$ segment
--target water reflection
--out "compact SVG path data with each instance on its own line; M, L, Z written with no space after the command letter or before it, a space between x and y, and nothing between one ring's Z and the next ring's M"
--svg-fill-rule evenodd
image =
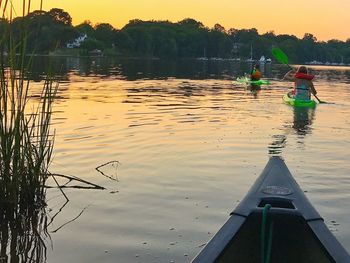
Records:
M204 61L190 61L181 69L185 61L127 61L99 58L95 60L81 59L67 59L66 69L73 68L68 75L69 81L62 86L60 95L64 98L57 109L63 112L54 117L62 117L57 130L58 148L56 161L66 166L65 171L76 171L87 179L98 177L99 182L105 182L106 178L122 182L110 190L119 190L120 195L79 193L80 198L74 204L85 207L85 201L93 199L99 203L78 221L57 235L52 233L55 250L48 249L48 262L95 262L98 255L100 262L106 262L116 255L120 262L185 262L184 254L189 255L196 252L197 244L203 244L208 237L207 232L214 223L226 218L215 217L232 208L223 207L215 208L219 204L231 203L232 199L232 187L252 184L245 175L259 169L266 162L266 146L269 145L269 154L279 155L295 161L294 165L324 156L324 141L329 140L338 154L332 160L340 157L342 142L333 140L332 135L339 140L348 138L348 122L339 121L348 115L347 102L339 106L339 100L332 97L333 87L322 81L317 83L322 99L337 102L335 106L319 105L317 117L330 123L314 126L312 114L282 104L281 96L290 84L275 81L259 90L247 91L244 85L233 85L232 79L249 71L246 64ZM332 201L324 209L333 212L329 207L339 201L345 203L335 189L324 189L314 192L315 199L321 203L325 192L330 193ZM306 143L312 131L313 155L299 149L298 141ZM119 160L124 164L118 168L118 163L92 172L90 168L111 160ZM218 189L223 189L222 194L209 199L207 194L214 181ZM287 69L274 66L272 75L284 74ZM174 205L184 207L184 213L180 216L171 209ZM234 198L238 198L246 192L242 187L236 187ZM327 159L315 169L315 174L327 167ZM88 234L81 231L91 222L96 223ZM144 221L130 220L141 213ZM343 103L347 92L337 93ZM324 173L325 182L335 180ZM320 184L309 177L310 186ZM67 243L73 236L81 242ZM81 246L87 247L83 254L78 252ZM55 221L68 220L66 214ZM340 174L346 179L346 166ZM253 158L257 168L250 168ZM336 132L341 136L335 136L330 132ZM233 166L237 174L232 176ZM143 222L155 222L152 226ZM265 70L264 78L270 74ZM334 120L327 116L337 116ZM313 167L307 162L307 168ZM90 239L92 233L95 238Z
M261 87L258 85L249 85L251 86L247 86L247 88L251 93L252 94L254 99L257 99L259 94L261 91Z
M247 73L251 72L253 63L240 62L229 60L208 60L184 59L170 60L130 58L108 57L74 57L34 56L32 69L28 77L35 81L40 81L44 79L47 68L51 68L54 72L59 73L64 80L67 80L71 72L81 76L98 76L102 78L109 77L120 79L132 80L149 79L165 79L169 78L190 79L234 79ZM336 81L342 80L345 84L350 82L350 67L309 66L311 73L316 73L317 80ZM264 78L272 78L281 79L285 73L285 65L276 65L269 63L260 63L260 69ZM27 59L33 59L29 55Z
M37 191L32 200L26 200L23 196L19 201L15 201L4 198L0 200L0 263L46 263L47 247L52 242L51 237L48 231L48 227L53 225L54 221L63 211L66 206L69 202L69 200L63 189L93 189L104 190L105 188L77 177L73 176L58 174L49 174L51 175L45 185L44 189L58 188L63 202L64 203L53 206L56 208L48 208L46 195L46 191ZM67 225L77 220L83 213L87 207L85 206L77 216L69 220L65 219L64 223L49 232L55 233ZM110 162L98 168L106 167L108 164L112 164L116 167L115 162ZM104 175L110 178L109 171L105 170ZM54 198L58 201L58 195ZM52 187L51 183L57 184Z
M315 109L306 107L293 107L293 121L291 126L288 122L281 130L285 130L285 134L280 134L272 135L273 139L272 143L268 147L268 152L270 156L280 156L283 150L287 145L287 136L291 133L289 126L293 128L292 132L300 136L298 138L298 143L303 144L304 140L303 140L306 135L311 134L312 129L311 126L315 118Z
M91 58L87 57L53 57L43 56L45 57L36 56L33 60L33 67L28 77L33 80L38 81L42 80L45 76L45 72L48 67L52 68L54 72L58 73L66 80L71 72L81 76L98 76L102 78L109 77L120 79L132 80L147 79L165 79L169 78L188 79L233 79L239 76L250 72L252 65L248 63L241 63L236 61L226 60L221 60L217 61L213 60L204 61L193 59L163 60L157 59L127 59L111 57L110 58L104 57ZM271 78L271 64L264 64L261 69L264 77Z
M48 220L45 205L30 206L20 206L18 207L9 203L0 203L0 241L1 245L0 252L0 262L3 263L12 262L10 263L30 262L37 263L46 262L46 252L47 254L46 240L51 238L47 230Z
M268 154L271 156L280 156L282 153L283 148L285 148L287 140L287 136L283 134L281 135L273 135L273 140L269 146L268 147Z
M311 133L311 126L314 120L315 116L315 109L306 107L294 107L293 110L294 117L293 120L293 127L295 131L298 135L302 135L304 136Z

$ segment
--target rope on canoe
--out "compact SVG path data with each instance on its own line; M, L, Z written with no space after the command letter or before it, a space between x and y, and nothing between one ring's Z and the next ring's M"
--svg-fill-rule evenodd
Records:
M261 262L264 263L269 263L271 258L272 245L273 229L273 222L272 220L270 221L268 227L267 225L268 217L268 213L271 207L271 205L270 204L266 204L263 209L262 215L261 234Z

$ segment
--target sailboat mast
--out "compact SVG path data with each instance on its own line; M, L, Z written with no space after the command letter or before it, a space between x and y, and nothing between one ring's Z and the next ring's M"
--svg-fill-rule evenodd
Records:
M253 57L252 45L252 43L251 45L250 58L252 61Z

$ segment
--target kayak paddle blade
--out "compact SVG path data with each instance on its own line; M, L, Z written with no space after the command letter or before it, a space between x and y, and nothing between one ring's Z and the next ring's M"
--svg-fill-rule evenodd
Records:
M290 64L288 62L288 58L286 54L280 49L276 47L273 47L272 50L272 55L281 63L286 65Z

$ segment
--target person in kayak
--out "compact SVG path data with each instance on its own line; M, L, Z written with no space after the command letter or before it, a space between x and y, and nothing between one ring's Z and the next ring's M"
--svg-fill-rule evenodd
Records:
M256 81L261 79L262 73L260 71L260 66L257 62L257 64L255 64L251 72L251 73L250 77L252 81Z
M304 66L299 66L297 70L295 71L294 69L287 72L283 79L285 80L294 81L294 89L293 91L289 93L289 97L291 97L300 100L310 100L311 98L311 93L315 95L317 94L317 92L314 86L312 81L314 77L313 75L309 75L308 72L307 68Z
M258 62L257 64L254 65L250 75L250 80L253 81L259 81L261 78L262 74L260 70L260 66ZM260 85L255 84L251 83L250 88L252 90L259 90L261 89Z

